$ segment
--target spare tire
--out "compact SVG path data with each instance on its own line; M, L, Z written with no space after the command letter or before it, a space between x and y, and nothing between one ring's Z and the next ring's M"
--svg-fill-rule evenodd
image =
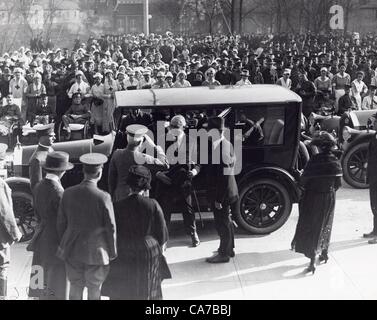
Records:
M369 142L362 142L364 143L357 144L350 148L345 154L342 160L343 178L348 184L354 188L361 189L365 189L370 188L366 181L367 179L367 168L368 152Z

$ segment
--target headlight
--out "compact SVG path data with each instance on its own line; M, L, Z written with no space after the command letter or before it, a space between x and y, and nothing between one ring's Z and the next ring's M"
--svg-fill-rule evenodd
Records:
M346 126L347 127L344 127L342 134L343 140L348 142L348 141L351 137L352 136L350 130L349 130L350 128Z

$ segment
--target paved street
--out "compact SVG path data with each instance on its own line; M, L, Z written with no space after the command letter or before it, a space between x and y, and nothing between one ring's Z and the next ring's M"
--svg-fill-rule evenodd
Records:
M368 190L356 190L345 186L338 193L329 263L318 266L315 275L302 273L308 263L308 259L289 250L298 217L297 206L295 206L292 216L283 228L271 235L261 237L247 235L239 231L236 238L236 256L229 264L211 265L204 262L218 246L218 240L212 220L205 219L205 230L199 230L202 242L201 246L195 249L188 247L190 240L183 235L182 222L178 221L172 225L171 238L166 256L172 271L173 279L165 282L163 287L164 299L192 300L213 299L225 300L242 299L377 299L377 275L375 271L377 263L377 246L370 245L362 238L362 234L370 231L372 223ZM25 245L18 245L13 248L12 255L11 276L8 293L21 299L26 297L25 293L30 270L31 254L25 251Z

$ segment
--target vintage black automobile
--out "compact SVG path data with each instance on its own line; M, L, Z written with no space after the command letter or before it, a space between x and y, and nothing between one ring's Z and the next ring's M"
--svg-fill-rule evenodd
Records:
M251 87L218 87L214 88L202 87L197 88L124 91L116 93L116 102L121 114L126 115L130 109L144 109L153 114L156 118L161 117L166 120L176 114L202 116L220 115L224 117L232 139L241 139L242 153L242 171L236 176L239 187L240 197L234 217L239 226L250 233L259 234L271 233L282 227L290 215L293 204L298 202L299 196L297 181L299 174L297 163L300 141L302 100L298 95L280 86L266 85L256 85ZM12 176L8 181L12 189L17 215L28 228L32 229L31 221L33 221L32 199L28 177L28 161L37 146L17 146L13 155ZM76 168L66 174L62 183L66 187L79 183L81 179L81 167L78 160L81 155L90 152L99 152L109 156L119 144L114 139L122 136L122 132L114 132L106 136L96 136L92 139L56 143L53 149L68 152ZM257 141L233 134L241 129L244 133L247 124L245 118L258 123L263 131L262 137ZM206 188L205 177L199 175L194 182L200 210L208 210L209 206L206 200L205 192ZM108 180L104 178L100 186L106 190Z

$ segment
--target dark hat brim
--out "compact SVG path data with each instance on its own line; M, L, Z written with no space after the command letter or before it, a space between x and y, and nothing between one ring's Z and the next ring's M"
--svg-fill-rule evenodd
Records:
M68 171L73 169L74 167L74 165L73 164L69 162L65 166L61 167L49 167L45 165L47 164L44 164L42 165L43 169L50 171L57 171L55 172L64 171Z

